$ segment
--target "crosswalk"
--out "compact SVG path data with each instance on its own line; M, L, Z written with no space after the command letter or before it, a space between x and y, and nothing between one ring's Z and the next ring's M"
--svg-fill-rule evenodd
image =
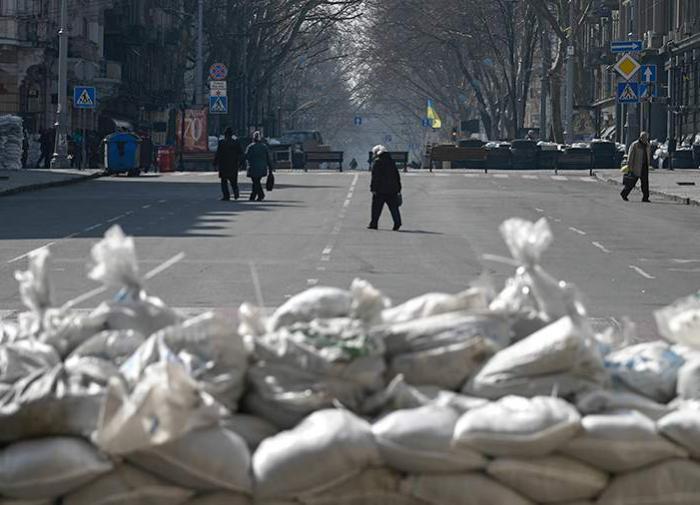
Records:
M475 173L460 174L460 175L467 178L483 178L506 179L540 180L567 181L597 182L596 178L592 176L572 176L541 174L537 175L533 174L509 174L497 173L493 174ZM438 174L438 176L449 176L452 174ZM410 176L413 174L405 174Z

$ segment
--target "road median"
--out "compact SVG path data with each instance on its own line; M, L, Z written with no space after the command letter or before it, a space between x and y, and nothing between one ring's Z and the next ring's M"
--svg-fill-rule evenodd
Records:
M0 197L77 183L97 178L102 176L106 173L100 169L70 170L28 169L21 170L0 170Z
M657 169L651 171L649 175L650 192L651 196L660 196L683 204L690 205L700 206L700 171L696 170L675 170ZM622 187L622 175L620 171L616 169L605 169L603 170L595 170L594 175L600 181L605 183Z

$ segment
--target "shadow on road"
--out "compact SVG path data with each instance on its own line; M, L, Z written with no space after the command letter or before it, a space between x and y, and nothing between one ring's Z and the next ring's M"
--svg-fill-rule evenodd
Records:
M407 230L401 229L398 233L405 234L411 234L432 235L444 235L443 233L439 232L430 231L422 230Z

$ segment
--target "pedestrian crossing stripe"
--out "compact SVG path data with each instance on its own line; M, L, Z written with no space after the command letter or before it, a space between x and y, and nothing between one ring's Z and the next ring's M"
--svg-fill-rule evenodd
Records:
M87 89L84 89L80 95L76 103L77 105L82 106L91 106L95 105Z

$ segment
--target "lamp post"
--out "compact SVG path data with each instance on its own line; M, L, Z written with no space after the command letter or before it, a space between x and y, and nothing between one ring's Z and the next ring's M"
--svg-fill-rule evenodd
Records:
M185 168L184 163L184 151L185 137L184 139L185 131L185 113L187 105L186 101L183 100L180 105L181 114L180 129L180 145L179 154L178 171L184 171Z
M68 35L66 22L67 14L67 0L61 0L60 28L58 33L59 37L59 71L58 94L57 117L55 125L56 132L54 152L51 162L51 168L68 168L67 149L67 126L66 122L67 118L67 65L68 43Z

